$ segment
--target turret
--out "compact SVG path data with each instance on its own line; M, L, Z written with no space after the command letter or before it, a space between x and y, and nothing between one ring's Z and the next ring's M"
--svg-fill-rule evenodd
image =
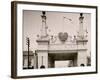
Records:
M41 34L41 38L46 38L48 36L47 33L47 28L46 21L47 17L46 16L46 12L44 11L42 11L42 16L41 14L42 21L42 25Z
M82 43L83 44L87 42L88 40L87 39L87 35L84 33L86 33L83 27L85 26L83 26L84 18L83 13L80 13L79 22L79 29L77 37L77 42L78 44Z

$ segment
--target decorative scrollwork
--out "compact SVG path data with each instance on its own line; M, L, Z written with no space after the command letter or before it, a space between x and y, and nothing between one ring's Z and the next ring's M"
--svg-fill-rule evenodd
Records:
M50 38L51 43L55 43L57 39L57 36L55 36L51 35Z

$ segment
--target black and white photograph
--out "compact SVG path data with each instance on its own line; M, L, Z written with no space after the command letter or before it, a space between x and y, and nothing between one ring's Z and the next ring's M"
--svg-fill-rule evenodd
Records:
M12 77L16 78L33 77L57 76L68 75L88 74L97 73L97 8L96 6L72 5L46 3L24 2L20 2L14 1L16 2L12 2L12 56L11 54L12 64Z
M57 12L41 11L36 11L24 10L23 13L23 69L36 69L47 68L51 68L76 67L80 67L91 66L91 27L91 14L81 13L70 13L64 12L66 13L61 12Z

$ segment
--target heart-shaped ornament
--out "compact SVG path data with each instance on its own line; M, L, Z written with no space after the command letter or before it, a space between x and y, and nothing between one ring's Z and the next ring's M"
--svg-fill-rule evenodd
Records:
M66 32L61 32L58 34L60 41L65 42L68 38L68 33Z

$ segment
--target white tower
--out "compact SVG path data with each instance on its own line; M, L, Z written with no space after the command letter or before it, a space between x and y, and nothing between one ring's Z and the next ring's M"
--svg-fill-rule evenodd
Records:
M87 43L88 41L86 37L85 31L83 27L83 22L84 16L83 18L83 13L80 13L79 22L79 31L77 37L77 41L76 39L77 43L77 46L78 50L77 48L78 52L78 56L77 59L78 57L77 61L77 65L80 66L86 66L87 64Z
M79 22L79 27L78 38L80 39L84 39L84 31L83 26L83 22L84 16L83 18L83 13L80 13Z
M48 35L47 36L47 31L46 18L47 18L45 14L46 14L45 11L42 11L42 16L41 14L42 22L42 26L41 33L41 37L42 39L47 37Z
M46 18L45 11L42 11L42 16L41 14L42 22L42 26L41 33L39 37L40 38L36 40L38 44L38 48L36 52L38 57L38 68L48 68L48 52L49 38L47 32Z
M88 41L87 38L87 34L84 33L86 33L83 27L83 19L84 21L83 13L80 13L79 22L79 29L77 37L77 42L81 43L79 42L84 43L86 43Z

